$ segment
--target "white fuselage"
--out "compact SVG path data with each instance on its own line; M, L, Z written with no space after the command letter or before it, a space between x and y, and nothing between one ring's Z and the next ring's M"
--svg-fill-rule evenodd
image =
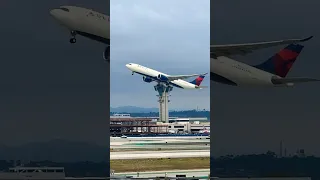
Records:
M141 75L146 77L151 78L155 81L157 81L157 76L160 74L166 76L170 76L166 74L165 74L149 68L142 66L138 64L131 63L126 65L126 67L132 71L132 72L137 73ZM170 84L176 87L182 88L185 89L196 89L196 85L193 84L183 80L180 79L176 80L170 81Z
M73 6L61 6L60 8L51 10L50 14L63 25L69 29L69 30L88 34L88 35L100 37L103 39L107 39L110 40L110 17L101 13L89 9Z
M229 58L228 57L220 56L215 59L211 59L211 73L214 73L227 79L237 84L237 86L276 86L271 82L271 78L276 75L266 72L251 66ZM213 80L215 79L210 79Z

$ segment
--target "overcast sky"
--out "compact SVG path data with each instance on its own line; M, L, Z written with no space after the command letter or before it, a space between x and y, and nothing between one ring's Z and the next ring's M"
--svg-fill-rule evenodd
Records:
M77 44L69 44L70 33L67 29L61 26L50 16L49 11L62 5L74 5L93 9L109 15L109 5L108 0L54 0L50 1L36 0L31 1L15 0L2 0L0 8L0 20L4 25L0 27L1 51L0 79L1 83L0 94L0 144L16 144L60 138L109 144L107 136L109 108L109 64L103 60L102 55L105 45L77 36Z
M132 76L130 71L125 66L128 62L137 63L170 75L202 73L209 72L209 55L210 33L210 11L209 0L193 1L195 0L133 0L123 0L119 1L113 0L110 5L111 25L111 107L125 106L128 105L144 107L158 107L157 98L153 87L155 83L150 84L143 82L142 76L136 74ZM209 109L209 89L199 90L186 90L174 88L171 98L170 109L194 109L197 107ZM210 86L209 76L204 80L202 85ZM195 79L191 78L188 81Z
M320 146L317 140L320 134L319 127L319 101L320 83L307 83L291 88L255 89L234 87L212 83L211 104L212 142L213 156L228 153L244 153L265 152L269 149L278 152L280 140L283 140L288 152L293 153L299 148L304 148L306 153L320 155ZM277 40L289 38L301 38L314 35L313 39L304 43L305 47L289 73L289 77L299 76L320 78L319 67L320 24L316 18L320 15L319 8L320 2L316 0L305 1L291 0L275 1L256 1L252 0L240 1L231 1L215 0L211 12L211 41L215 44L223 44L253 42L271 40ZM244 57L234 57L238 60L252 64L257 64L266 60L284 46L259 51Z

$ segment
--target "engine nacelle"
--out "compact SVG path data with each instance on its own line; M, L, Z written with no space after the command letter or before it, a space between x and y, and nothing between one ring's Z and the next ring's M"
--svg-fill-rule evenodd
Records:
M148 77L143 76L143 81L149 83L153 81L154 80Z
M286 83L286 86L289 87L293 87L294 85L294 83Z
M110 61L110 46L107 46L104 52L103 51L103 56L104 60L108 61L109 63Z
M156 77L161 81L168 81L168 78L165 76L160 74Z

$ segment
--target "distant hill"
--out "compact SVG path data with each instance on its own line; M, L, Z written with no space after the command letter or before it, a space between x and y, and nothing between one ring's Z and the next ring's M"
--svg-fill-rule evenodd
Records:
M53 140L46 142L36 142L30 143L23 145L14 147L4 146L0 146L0 160L12 160L17 159L25 161L41 161L46 160L58 162L66 162L87 161L91 161L98 162L106 160L109 157L108 150L109 147L100 146L96 144L83 142L77 142L65 140L55 139L57 140Z
M186 110L184 111L170 111L169 114L170 117L190 117L207 117L208 120L210 120L210 111L204 111L190 110ZM130 116L135 117L158 117L159 115L159 113L157 112L122 112L120 113L126 114L130 114ZM111 115L119 112L110 112Z
M118 107L110 107L110 112L115 113L151 113L157 113L159 112L159 108L149 108L133 106L122 106ZM171 112L175 112L190 111L190 110L180 109L172 109L168 111ZM191 110L191 111L195 111L193 110ZM203 111L205 111L204 109Z
M119 107L114 107L116 108L112 107L110 108L110 112L119 113L127 112L128 113L144 113L155 112L159 112L159 109L157 108L147 108L132 106L123 106Z

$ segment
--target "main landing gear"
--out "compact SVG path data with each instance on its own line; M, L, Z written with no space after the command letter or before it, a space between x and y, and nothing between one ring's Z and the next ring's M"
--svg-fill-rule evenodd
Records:
M76 33L75 31L71 31L71 34L70 43L74 44L72 43L76 43L76 37L75 39Z
M109 62L110 62L110 45L108 45L105 50L103 54L104 61L105 60Z
M132 75L134 75L134 72L132 72Z

